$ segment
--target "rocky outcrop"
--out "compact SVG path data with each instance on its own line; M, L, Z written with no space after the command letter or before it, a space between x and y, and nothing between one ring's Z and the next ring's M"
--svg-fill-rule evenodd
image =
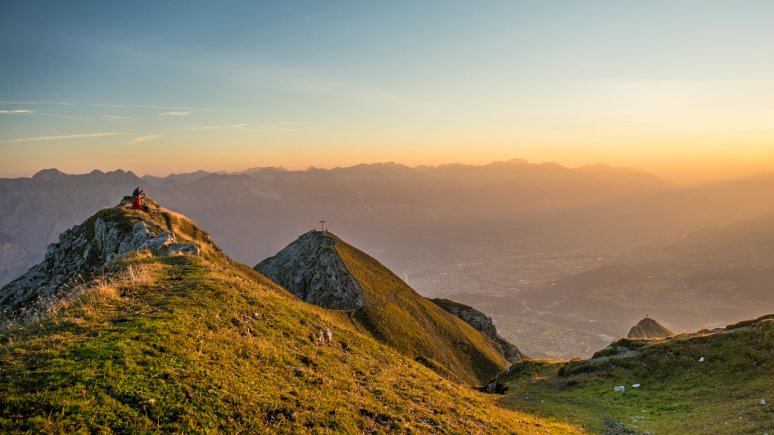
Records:
M631 328L626 338L645 338L649 339L660 338L665 338L674 335L672 331L663 326L656 321L648 317L646 317L639 322L638 324Z
M514 363L523 359L525 356L516 346L506 340L498 334L495 326L491 318L482 312L472 307L446 299L438 298L430 300L445 310L453 314L473 327L491 339L500 352L509 363Z
M0 320L15 318L23 318L48 306L75 286L88 281L106 265L115 259L131 252L148 249L155 255L191 254L199 255L199 247L192 244L178 244L173 233L162 231L159 226L150 220L131 223L119 208L104 209L85 222L62 233L58 242L49 245L43 261L30 269L27 273L0 289Z
M334 247L337 241L335 235L322 231L311 231L304 234L276 255L265 260L255 266L256 270L305 301L326 308L344 310L352 310L363 307L364 302L364 293L362 288L349 272Z

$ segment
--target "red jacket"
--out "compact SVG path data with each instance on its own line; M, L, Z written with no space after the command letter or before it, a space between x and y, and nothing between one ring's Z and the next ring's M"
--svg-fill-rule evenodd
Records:
M132 205L132 209L142 209L140 198L139 196L134 196L133 198Z

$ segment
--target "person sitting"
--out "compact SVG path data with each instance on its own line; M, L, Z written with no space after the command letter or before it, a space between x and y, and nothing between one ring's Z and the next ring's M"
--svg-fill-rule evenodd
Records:
M146 196L142 187L137 187L133 192L132 209L138 210L142 210L149 213L149 207L142 204L141 198Z

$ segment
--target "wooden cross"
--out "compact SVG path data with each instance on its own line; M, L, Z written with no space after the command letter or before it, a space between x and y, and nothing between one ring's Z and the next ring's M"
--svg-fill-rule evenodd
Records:
M324 220L319 221L321 224L321 231L325 232L325 228L324 226L326 222L326 220L322 219Z

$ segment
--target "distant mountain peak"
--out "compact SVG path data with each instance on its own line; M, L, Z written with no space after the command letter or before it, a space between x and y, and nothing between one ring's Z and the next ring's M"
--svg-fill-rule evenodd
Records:
M675 334L670 330L651 318L645 316L638 324L631 328L626 338L667 338Z
M49 169L45 169L41 170L32 176L32 179L36 181L56 181L60 177L68 175L64 173L55 168L51 168Z

